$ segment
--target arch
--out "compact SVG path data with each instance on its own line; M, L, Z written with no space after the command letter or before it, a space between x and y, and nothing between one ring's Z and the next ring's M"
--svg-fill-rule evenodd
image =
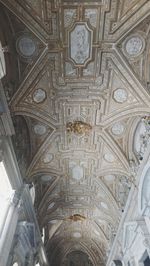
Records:
M16 135L12 136L12 140L18 163L19 164L21 173L24 178L25 178L26 174L26 171L29 165L31 156L31 147L29 130L25 119L23 116L13 116L12 118L14 127L15 129L15 134Z
M57 244L54 251L53 252L53 256L52 256L50 261L50 265L54 265L53 263L55 259L56 258L60 260L62 262L63 260L67 255L69 253L76 250L76 246L77 242L70 241L68 242L66 247L63 245L64 241L65 240L61 240L60 242L59 240L59 244ZM97 258L97 252L95 253L89 246L87 241L83 241L83 240L79 242L78 243L78 250L84 252L89 255L90 258L93 265L94 266L98 266L99 259L102 258L102 257ZM99 248L93 240L91 240L91 244L93 245L96 250L97 251L99 251L98 254L101 256L103 256L103 254L100 248L99 246ZM61 258L58 258L58 252L58 250L60 255L61 253ZM64 247L63 248L63 250L60 250L60 246Z
M139 118L139 117L134 119L130 130L128 136L128 149L129 159L134 161L136 165L143 160L144 155L147 148L148 141L149 135L149 126L150 128L149 121L149 116L144 115L144 116Z
M72 251L68 252L68 253L65 257L63 261L66 259L66 260L69 264L71 262L73 265L76 265L76 263L81 262L79 261L83 259L84 260L83 263L85 263L86 261L86 266L88 262L88 264L89 266L93 266L93 265L91 261L86 253L80 250L79 251L77 250L74 251ZM74 263L74 259L76 260L75 264Z

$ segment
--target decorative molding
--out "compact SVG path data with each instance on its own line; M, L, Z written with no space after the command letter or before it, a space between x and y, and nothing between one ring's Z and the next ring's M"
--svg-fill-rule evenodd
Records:
M10 113L7 103L3 88L3 86L1 80L0 81L0 136L12 136L14 133L14 129L12 121L10 114Z
M128 153L127 144L129 136L130 121L137 117L147 115L150 108L150 97L146 86L134 70L139 70L145 72L143 65L135 60L144 60L146 45L146 32L140 33L139 25L144 25L143 30L150 23L145 21L149 14L147 1L120 1L116 0L100 1L84 1L70 0L62 1L52 0L30 1L0 0L25 26L27 31L16 34L16 54L23 63L31 63L28 73L23 71L23 79L12 98L10 102L11 112L15 115L25 116L29 129L32 144L32 159L26 173L30 181L36 182L37 206L40 225L47 228L48 253L51 254L54 249L54 257L61 261L67 252L71 251L71 244L78 240L72 236L76 233L82 243L82 248L88 252L92 258L95 266L105 262L109 247L113 242L127 199L131 184L136 182L137 165L132 150ZM125 234L128 239L124 239L124 249L128 249L135 236L134 230L136 225L126 223ZM25 212L36 221L27 190L23 195ZM62 224L49 240L49 233L53 220L57 220ZM12 133L4 120L7 115L3 112L2 126L4 135ZM80 224L80 220L73 224L76 215L87 218ZM35 63L33 59L40 45L43 47ZM62 255L59 249L61 243L63 248ZM69 239L67 244L63 239ZM37 46L36 38L40 42Z
M137 222L126 222L124 225L123 240L123 251L126 252L126 250L130 249L130 247L133 243L133 241L134 241L137 234L137 230L136 232L137 226Z
M143 169L142 174L140 180L139 186L138 201L139 213L140 215L150 217L150 207L149 190L148 192L149 187L149 183L150 169L150 163L148 162L147 162Z

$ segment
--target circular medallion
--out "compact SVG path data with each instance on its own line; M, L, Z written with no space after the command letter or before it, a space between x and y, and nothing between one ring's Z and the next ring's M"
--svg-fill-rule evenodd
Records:
M43 89L39 88L35 90L33 94L33 100L35 103L39 103L43 102L46 98L46 93Z
M117 122L119 123L115 123L112 127L111 130L113 134L118 136L122 134L123 134L124 130L124 124L121 123L121 122Z
M125 51L128 56L130 56L134 57L139 55L143 50L144 45L144 41L142 37L138 35L134 35L136 36L133 36L127 39L127 41L125 43Z
M80 238L81 237L81 233L77 232L74 232L73 235L75 238Z
M43 135L46 133L46 127L45 126L40 124L36 124L34 127L34 130L35 134L42 136Z
M44 156L43 161L44 163L48 163L52 161L53 157L54 156L50 153L48 153Z
M115 176L113 175L108 175L104 176L104 178L105 180L110 182L115 180Z
M35 41L29 34L25 34L21 36L17 39L16 46L17 50L20 55L26 58L30 58L30 57L34 56L35 53L37 49L37 46Z
M119 88L115 90L113 94L113 96L116 102L121 103L122 103L126 102L128 97L127 92L125 89Z
M115 161L115 157L112 155L114 154L108 153L104 155L105 162L106 161L110 163L113 163Z
M44 182L48 182L52 180L52 176L46 175L45 175L41 177L41 180Z

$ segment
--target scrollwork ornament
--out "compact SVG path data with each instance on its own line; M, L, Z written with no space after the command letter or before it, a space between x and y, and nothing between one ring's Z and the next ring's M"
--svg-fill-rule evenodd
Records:
M138 153L137 152L137 156L140 162L141 161L142 161L144 157L145 152L147 149L150 143L150 116L145 116L142 118L142 122L145 128L145 133L144 131L141 135L140 133L140 149Z

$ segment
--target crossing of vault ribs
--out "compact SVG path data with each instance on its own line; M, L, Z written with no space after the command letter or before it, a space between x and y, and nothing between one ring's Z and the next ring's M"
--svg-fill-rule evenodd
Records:
M45 230L45 245L49 259L51 265L67 265L69 259L72 263L73 253L78 260L82 257L85 265L105 265L128 195L130 188L129 184L133 178L136 167L139 163L138 148L136 153L133 147L134 132L141 117L148 116L150 104L148 91L149 77L149 32L150 20L149 16L145 17L142 12L145 1L121 1L115 0L99 1L55 0L19 1L1 0L1 12L7 16L0 22L8 33L7 45L10 52L6 54L8 74L3 81L8 102L10 106L16 131L15 148L21 171L27 182L34 182L36 194L35 207L37 211L41 230Z

